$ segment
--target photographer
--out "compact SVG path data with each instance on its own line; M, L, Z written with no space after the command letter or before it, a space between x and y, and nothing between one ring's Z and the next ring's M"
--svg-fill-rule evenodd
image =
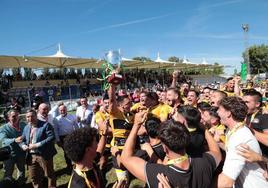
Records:
M5 146L9 146L11 151L9 159L4 161L4 179L13 180L12 176L14 169L14 165L16 164L18 175L17 179L19 184L21 184L25 183L25 152L19 147L19 143L23 142L22 141L22 135L21 137L24 128L26 124L22 122L19 121L19 115L18 111L14 110L10 110L7 115L8 115L8 123L1 127L0 132L0 141L2 141L2 145Z

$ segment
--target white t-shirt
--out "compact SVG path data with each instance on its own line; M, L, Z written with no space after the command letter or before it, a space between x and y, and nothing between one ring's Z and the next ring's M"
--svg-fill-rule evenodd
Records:
M261 154L260 146L259 146L258 142L255 137L248 128L244 126L232 134L229 138L227 148L226 157L223 168L223 174L236 181L235 182L234 188L261 188L268 187L268 183L265 179L263 175L264 171L257 163L252 163L246 162L244 158L237 154L236 147L242 143L247 144L250 148L256 152Z

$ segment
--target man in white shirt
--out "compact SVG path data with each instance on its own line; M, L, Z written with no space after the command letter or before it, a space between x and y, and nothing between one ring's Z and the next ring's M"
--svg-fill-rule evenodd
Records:
M86 97L82 97L80 100L80 102L81 106L77 107L76 116L78 124L80 128L83 127L85 127L90 126L91 120L91 119L93 119L88 117L92 116L92 110L90 106L88 105L88 101Z
M268 187L268 183L263 176L264 170L260 167L258 163L250 163L245 160L242 156L238 155L236 149L239 144L246 144L256 152L261 154L260 147L257 140L248 128L244 124L244 120L247 114L247 107L245 103L241 98L235 97L228 97L220 100L219 106L218 113L221 119L221 123L227 126L229 129L226 136L226 158L224 164L222 173L218 176L218 187L233 187L233 186L237 188Z
M60 115L56 117L56 118L54 122L54 128L57 145L63 149L64 150L63 147L65 137L71 133L76 129L78 128L75 116L67 113L67 109L65 105L63 104L59 106L59 109ZM71 160L67 157L65 151L64 151L64 155L67 166L67 169L71 170L72 168L72 164Z

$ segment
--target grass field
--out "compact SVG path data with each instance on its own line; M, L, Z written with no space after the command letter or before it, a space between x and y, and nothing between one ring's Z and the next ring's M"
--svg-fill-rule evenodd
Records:
M71 175L68 175L66 170L65 169L66 166L64 158L62 149L57 146L56 147L56 148L58 152L54 158L54 169L56 174L57 180L57 187L64 188L66 188L67 187L70 176ZM107 173L106 178L108 179L108 183L116 182L115 181L116 179L113 168L112 170L111 170ZM136 179L135 179L131 181L130 187L134 188L143 187L144 185L142 182ZM26 185L26 186L22 187L24 188L28 187L26 188L32 187L31 185L30 178L29 180L27 169L26 172L26 176L28 177ZM1 169L0 172L0 180L4 179L3 178L3 169ZM14 172L14 178L15 176L15 170Z
M70 176L65 169L66 165L64 158L63 151L63 150L56 145L57 154L54 157L54 169L56 174L57 180L57 187L63 188L67 187ZM108 182L108 184L116 181L116 177L115 174L114 169L112 169L106 174L106 178ZM144 184L140 181L136 179L134 179L133 181L132 179L130 186L128 187L136 188L140 187L144 187ZM27 183L25 184L27 185L22 188L26 188L32 187L31 185L30 178L29 180L27 169L26 171ZM2 167L0 169L0 180L4 179L3 178L3 174L4 174ZM16 170L14 170L14 176L12 177L16 177L15 172L16 174ZM72 112L67 112L73 114L76 112L74 111L70 111ZM23 122L25 120L23 116L22 119ZM0 128L2 123L3 122L0 122ZM0 148L1 146L1 141L0 143ZM1 167L2 165L0 161Z

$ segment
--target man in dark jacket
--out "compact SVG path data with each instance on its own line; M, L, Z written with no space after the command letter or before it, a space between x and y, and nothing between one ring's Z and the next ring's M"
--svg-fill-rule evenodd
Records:
M42 187L43 173L48 177L48 187L56 187L56 180L53 167L53 156L57 153L54 144L55 137L54 132L52 125L47 122L37 120L37 113L33 110L29 110L26 114L26 118L28 125L24 128L23 135L23 141L20 145L23 150L27 152L27 164L29 168L29 173L32 183L34 187Z

